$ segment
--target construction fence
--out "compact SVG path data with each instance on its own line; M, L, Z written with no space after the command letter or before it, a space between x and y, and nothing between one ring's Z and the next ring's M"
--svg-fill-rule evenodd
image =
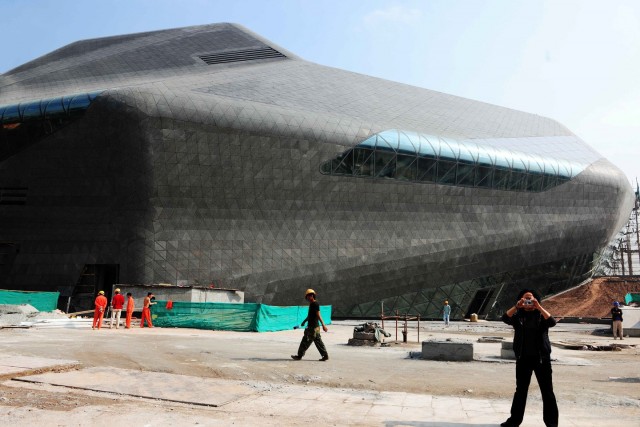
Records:
M272 306L255 303L244 303L240 304L228 303L174 302L157 300L156 304L152 306L152 318L154 326L217 330L267 332L289 330L299 325L308 316L308 306ZM320 306L320 313L326 324L331 324L331 305Z
M0 305L19 305L28 304L42 312L51 312L56 310L60 293L58 292L40 292L24 291L0 290Z

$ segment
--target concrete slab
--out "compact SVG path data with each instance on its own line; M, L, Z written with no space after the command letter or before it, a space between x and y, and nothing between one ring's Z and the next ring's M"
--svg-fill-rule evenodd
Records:
M14 380L104 392L197 405L217 407L256 393L257 389L236 381L230 381L221 379L203 378L167 373L108 368L94 367L71 372L51 373L21 377Z
M2 355L0 358L0 376L1 376L39 369L42 369L77 365L79 362L74 360L56 359L52 359L37 357L33 357L14 355Z
M444 361L472 361L474 357L474 343L467 340L448 338L446 339L430 339L422 342L422 359Z

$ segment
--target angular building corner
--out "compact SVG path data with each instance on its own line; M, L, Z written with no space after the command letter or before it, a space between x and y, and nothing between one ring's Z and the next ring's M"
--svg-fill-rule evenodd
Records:
M474 313L495 319L522 287L531 287L548 296L588 279L598 254L625 222L632 207L632 190L623 173L559 123L543 117L311 63L235 24L215 24L76 42L0 75L0 289L58 290L72 298L72 307L84 309L97 289L116 283L180 283L242 289L247 300L277 305L300 305L302 290L313 287L324 304L332 304L335 316L376 318L384 310L436 319L446 298L452 306L454 319Z

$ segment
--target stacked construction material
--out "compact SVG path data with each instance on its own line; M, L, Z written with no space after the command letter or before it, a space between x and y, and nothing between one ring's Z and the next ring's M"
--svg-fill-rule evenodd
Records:
M358 326L354 327L353 338L348 340L348 345L359 346L380 346L384 341L384 337L389 337L392 335L386 332L376 323L372 323L368 322Z

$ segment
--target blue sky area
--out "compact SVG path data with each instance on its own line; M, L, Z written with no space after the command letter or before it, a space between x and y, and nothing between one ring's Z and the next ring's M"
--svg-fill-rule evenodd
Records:
M426 0L419 1L333 0L298 1L258 0L84 0L0 0L0 31L4 47L0 60L0 73L77 40L146 31L221 22L238 23L308 60L321 64L439 91L550 117L562 123L624 171L632 184L640 173L638 166L640 119L640 0L599 1L593 0Z

